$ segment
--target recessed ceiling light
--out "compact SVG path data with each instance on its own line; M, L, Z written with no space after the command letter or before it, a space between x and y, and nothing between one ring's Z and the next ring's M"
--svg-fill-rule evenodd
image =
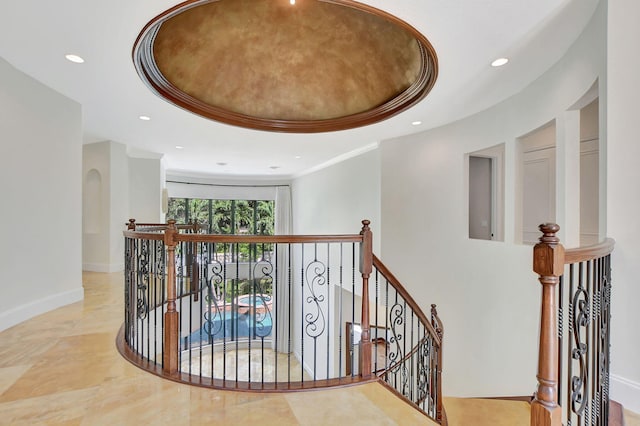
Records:
M499 67L504 65L509 62L509 59L507 58L498 58L491 63L491 66L495 67Z
M297 159L301 159L303 157L301 155L297 155L293 158Z
M148 116L144 115L140 115L139 118L140 120L147 121L151 120L152 119Z
M417 126L423 123L420 121L413 121L411 124L415 126Z
M75 63L84 63L84 59L81 57L77 55L73 54L68 54L64 57L68 60Z
M175 148L180 150L183 149L184 149L184 147L179 145L175 146Z
M290 0L290 4L293 5L295 5L296 1L297 0Z
M280 168L282 166L278 166L274 165L275 166L269 166L270 169L275 170Z
M219 166L225 166L229 163L223 162L217 162L216 164Z

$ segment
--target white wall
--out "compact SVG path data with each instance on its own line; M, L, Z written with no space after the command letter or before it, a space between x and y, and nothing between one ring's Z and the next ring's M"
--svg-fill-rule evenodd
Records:
M35 315L83 299L81 275L81 160L82 126L80 105L25 75L0 58L0 190L3 199L0 217L3 227L0 249L0 269L2 273L2 297L0 301L0 331Z
M160 159L129 158L128 168L129 170L129 216L137 221L141 223L160 223L164 222L161 209L162 192L165 182L163 178L164 172L163 172Z
M382 259L426 310L430 303L436 303L445 326L444 393L448 395L473 396L482 395L531 395L535 389L536 379L540 286L532 269L532 248L516 242L518 161L516 143L518 138L555 119L559 129L557 145L564 156L569 152L565 147L573 133L565 128L580 125L568 109L585 94L598 78L603 82L605 73L605 11L601 4L594 19L577 42L557 64L520 93L485 111L455 123L426 132L383 142L381 146L381 167ZM468 239L468 231L466 180L464 164L465 154L499 144L505 142L505 242ZM579 216L563 204L558 206L558 221L561 226ZM567 176L564 170L558 185L579 186L579 176Z
M162 188L165 184L165 173L162 158L129 157L126 145L110 141L83 145L83 177L84 189L83 210L84 214L83 253L83 269L88 271L107 272L119 271L123 269L124 241L122 233L129 218L134 218L140 223L156 223L164 221L161 209ZM95 175L100 177L100 195L92 194L91 188L98 186L87 179L95 179ZM96 214L99 218L88 216ZM100 205L94 205L98 200Z
M307 175L299 177L292 182L293 234L354 234L360 232L362 219L369 219L374 236L374 251L379 252L381 238L380 207L380 154L377 148L361 155Z
M124 269L124 238L121 232L126 229L125 225L130 217L129 210L129 178L127 146L119 143L110 142L110 167L111 171L110 188L110 212L109 216L110 226L109 262L110 268L109 272L114 271L119 271Z
M94 218L83 218L85 224L83 235L83 269L88 271L107 272L122 271L124 263L124 245L122 232L129 217L129 160L126 150L126 146L112 141L83 145L83 178L84 190L83 209L85 213L99 214L101 219L94 221L100 225L98 229L91 229L85 225ZM97 173L101 177L100 206L98 207L89 204L97 198L88 192L87 176Z
M83 188L83 242L82 246L83 258L83 270L108 271L109 255L109 243L110 215L109 211L110 199L110 146L108 142L84 145L82 150L83 158L83 172L82 176ZM99 178L99 186L92 183L92 176Z
M640 38L640 3L636 0L609 0L608 31L608 41L607 164L607 233L616 239L616 246L612 256L612 283L613 287L612 302L612 398L620 402L626 407L640 413L640 323L637 312L640 299L640 222L640 169L637 162L640 157L640 121L638 117L640 93L640 84L637 71L640 66L640 52L637 47L637 42Z

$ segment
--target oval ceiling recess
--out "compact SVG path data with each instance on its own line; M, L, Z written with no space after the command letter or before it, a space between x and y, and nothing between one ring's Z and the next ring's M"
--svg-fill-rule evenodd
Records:
M171 103L199 115L228 124L261 130L304 133L342 130L375 123L400 113L423 99L434 85L438 71L436 53L426 37L405 22L383 11L352 1L298 0L292 5L289 0L201 0L184 2L157 16L144 27L134 45L133 58L138 74L154 92Z

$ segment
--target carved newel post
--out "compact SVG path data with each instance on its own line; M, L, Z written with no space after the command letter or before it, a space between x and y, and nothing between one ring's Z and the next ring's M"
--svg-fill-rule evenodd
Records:
M135 231L136 229L135 219L131 218L130 218L128 223L127 224L127 230L131 230Z
M558 359L556 287L564 270L564 249L556 235L560 228L557 224L547 224L540 225L539 229L544 233L539 243L534 246L533 271L539 275L539 280L542 286L542 299L539 348L538 371L537 377L538 384L531 407L531 426L561 426L561 408L557 403Z
M177 244L176 237L178 233L175 220L168 220L168 227L165 231L164 236L164 242L167 247L167 310L165 313L164 336L163 370L165 374L177 375L179 371L178 366L178 336L179 314L176 310L176 298L177 294L176 281L175 248Z
M363 227L360 233L363 237L363 241L360 250L360 271L362 275L362 300L361 327L361 334L359 358L360 376L364 379L372 378L372 364L371 356L372 350L370 336L369 288L368 281L373 269L373 260L372 233L369 227L370 220L362 220Z

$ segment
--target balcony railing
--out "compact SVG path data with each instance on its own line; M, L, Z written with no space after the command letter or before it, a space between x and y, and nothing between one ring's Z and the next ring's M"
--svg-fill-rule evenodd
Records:
M220 235L203 234L197 225L155 224L137 224L132 219L125 232L125 319L119 338L119 349L124 356L138 366L163 377L195 385L228 389L264 391L289 391L351 384L379 380L428 416L446 425L441 396L442 368L442 325L434 306L428 318L390 271L372 254L372 234L367 220L358 234L309 236Z

